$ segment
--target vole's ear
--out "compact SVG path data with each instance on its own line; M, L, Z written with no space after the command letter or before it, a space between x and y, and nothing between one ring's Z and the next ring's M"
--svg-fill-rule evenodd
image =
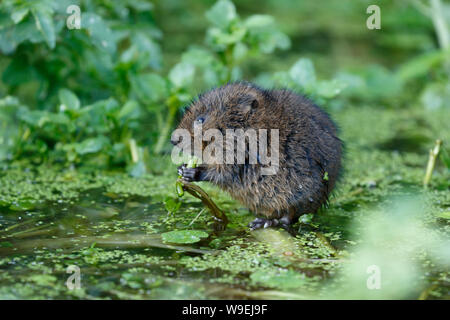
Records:
M251 108L254 109L258 108L259 107L259 103L257 99L255 98L253 98L251 104Z
M254 109L258 108L259 104L258 100L256 98L252 98L248 103L244 103L241 108L244 113L247 113Z

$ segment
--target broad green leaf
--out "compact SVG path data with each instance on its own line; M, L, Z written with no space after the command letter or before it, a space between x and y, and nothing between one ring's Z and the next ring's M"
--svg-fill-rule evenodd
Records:
M314 67L311 60L305 58L301 58L293 65L289 71L289 74L292 80L301 87L306 88L313 85L316 81L316 77Z
M187 51L183 53L182 58L182 62L188 63L198 67L210 67L214 62L215 58L213 54L209 51L205 49L197 47L192 47Z
M154 73L148 73L146 74L134 75L130 75L130 78L133 92L137 97L140 100L145 104L152 102L156 102L161 100L165 98L168 94L168 89L166 80L160 76Z
M211 9L206 12L206 18L214 25L220 28L226 28L231 22L237 18L236 8L232 2L228 0L218 0L215 4Z
M135 119L139 117L140 113L140 109L139 105L136 101L132 100L128 100L120 110L118 114L118 118L123 121L131 119Z
M261 33L256 34L258 45L262 53L268 54L273 52L277 48L284 50L290 48L290 41L289 37L285 34L279 31L275 30L268 30Z
M19 8L21 9L16 10L11 14L11 18L14 22L16 24L20 23L26 16L28 13L29 12L29 8Z
M98 152L104 148L109 142L107 138L103 136L98 136L100 137L93 138L89 138L75 145L75 150L78 154L82 155L90 153L94 153Z
M62 111L67 110L65 109L74 110L78 110L80 107L80 102L78 98L73 92L69 90L64 88L65 89L60 89L58 93L59 97L59 99L62 105L61 107Z
M202 238L206 238L209 236L207 232L196 230L180 230L178 231L174 231L163 233L162 236L163 241L168 243L189 244L199 242Z
M272 16L268 15L263 15L257 14L251 16L245 20L244 25L248 28L264 28L270 26L274 24L274 19Z
M171 70L169 74L169 78L172 83L173 83L175 87L183 87L187 86L192 83L195 71L195 67L191 64L183 62L181 62L174 66Z
M228 45L234 44L240 41L245 37L247 30L244 28L238 28L233 29L231 33L224 31L218 28L212 28L208 29L207 36L207 42L211 44L211 45L215 47L224 49Z
M45 111L36 110L32 110L24 113L19 113L19 118L23 121L32 126L39 127L44 127L48 123L66 125L70 124L70 119L64 114L60 113L56 114Z
M15 31L16 30L12 27L8 28L0 29L0 51L4 53L5 54L10 54L15 51L18 43L14 35Z
M50 48L52 49L55 47L56 35L51 12L45 10L37 9L32 11L34 16L37 29L41 32L45 40Z
M81 22L81 26L87 30L93 42L96 47L107 52L111 54L115 53L116 49L116 39L112 31L103 19L103 18L96 14L89 12L82 14Z
M345 83L336 79L332 79L334 80L329 80L319 81L317 84L316 89L316 93L321 96L325 98L332 98L336 96L341 93L344 88L347 87Z

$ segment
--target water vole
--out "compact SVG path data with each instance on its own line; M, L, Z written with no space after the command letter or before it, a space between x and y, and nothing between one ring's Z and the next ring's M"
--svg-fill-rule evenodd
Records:
M249 208L257 217L249 226L254 229L279 225L287 226L294 222L301 214L316 212L326 201L335 184L341 165L342 142L337 136L336 127L328 115L308 99L287 89L275 90L266 90L247 82L236 82L213 89L199 96L187 109L178 127L187 130L193 138L195 124L202 123L202 130L215 129L226 135L227 129L278 129L279 153L277 174L267 175L262 174L263 165L258 157L257 163L250 163L247 153L245 163L203 164L195 168L189 168L185 165L179 166L179 172L186 181L208 181L229 192L231 196ZM176 145L180 141L170 141ZM271 137L268 148L270 151Z

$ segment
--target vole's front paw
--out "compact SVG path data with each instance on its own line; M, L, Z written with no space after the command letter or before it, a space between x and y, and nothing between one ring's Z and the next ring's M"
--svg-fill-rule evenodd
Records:
M178 167L178 174L181 175L182 179L188 182L199 181L199 177L200 175L201 169L197 167L198 168L188 168L186 164L184 164Z
M254 230L262 228L274 227L277 226L282 227L282 228L287 230L289 229L291 224L292 224L292 219L291 219L287 216L283 216L281 219L277 219L259 218L254 219L253 221L249 223L250 230Z
M254 230L262 228L274 227L278 225L280 220L276 219L257 218L250 222L249 224L250 230Z

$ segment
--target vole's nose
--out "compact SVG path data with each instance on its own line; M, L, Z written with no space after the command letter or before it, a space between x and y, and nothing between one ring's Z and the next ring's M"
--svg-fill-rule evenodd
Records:
M177 140L175 140L171 139L170 141L172 145L176 146L177 145L179 141Z

